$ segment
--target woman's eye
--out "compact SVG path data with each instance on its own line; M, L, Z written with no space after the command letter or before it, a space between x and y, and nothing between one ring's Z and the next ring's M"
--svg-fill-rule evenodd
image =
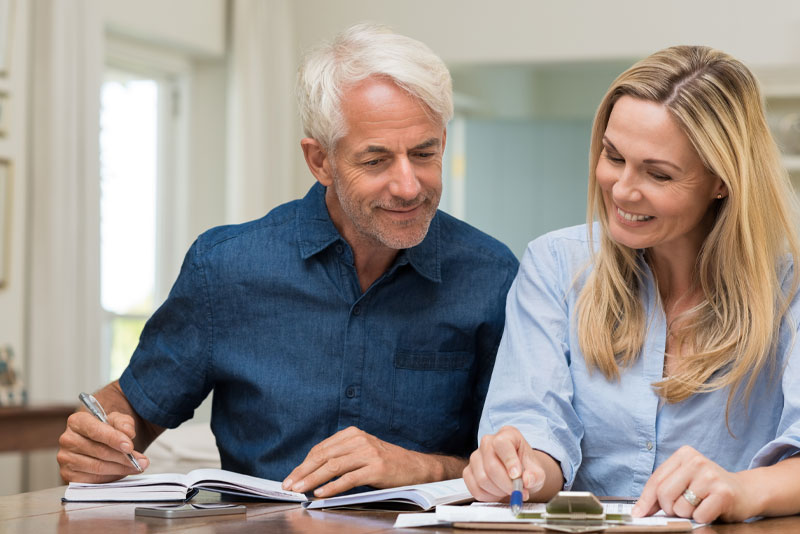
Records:
M623 158L616 155L613 155L606 152L604 155L605 158L611 162L616 163L624 163L625 160Z

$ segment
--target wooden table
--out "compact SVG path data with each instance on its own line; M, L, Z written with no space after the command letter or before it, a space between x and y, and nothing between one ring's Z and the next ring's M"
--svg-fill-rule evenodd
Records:
M133 516L136 504L80 503L61 504L64 486L50 489L0 498L0 533L7 534L48 533L71 534L106 534L127 533L144 534L175 533L206 534L219 533L232 534L250 532L279 533L360 534L438 534L449 533L470 534L480 532L445 528L392 529L397 512L307 511L296 504L248 503L246 518L240 515L168 520ZM748 524L711 525L692 531L697 534L737 534L800 533L800 515L785 518L767 519ZM212 494L201 493L202 500L210 501L218 499Z
M66 420L76 409L76 405L49 405L40 406L0 407L0 452L19 452L58 447L58 438L64 431L66 427Z

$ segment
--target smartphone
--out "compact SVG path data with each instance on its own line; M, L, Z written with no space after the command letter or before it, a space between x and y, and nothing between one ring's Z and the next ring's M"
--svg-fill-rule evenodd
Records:
M140 516L164 518L182 518L206 516L236 514L242 514L246 513L246 506L242 505L219 503L183 503L175 505L151 506L135 508L135 515Z

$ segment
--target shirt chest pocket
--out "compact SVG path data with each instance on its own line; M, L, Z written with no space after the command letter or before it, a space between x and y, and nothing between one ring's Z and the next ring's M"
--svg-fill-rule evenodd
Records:
M393 432L433 450L440 450L447 441L460 427L465 413L465 407L470 401L470 371L474 356L469 352L412 352L400 351L395 354L394 363L392 417L390 427Z

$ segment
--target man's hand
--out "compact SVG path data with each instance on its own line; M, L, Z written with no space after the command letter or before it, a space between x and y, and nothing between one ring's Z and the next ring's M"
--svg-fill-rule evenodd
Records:
M97 399L107 412L109 424L105 424L83 409L68 418L66 431L59 438L60 447L57 456L62 478L67 481L98 483L116 480L130 474L138 473L125 454L131 452L144 471L149 465L149 460L135 449L144 450L165 429L146 421L135 412L125 396L117 380L94 394Z
M458 477L466 461L459 458L414 452L381 440L355 427L349 427L329 437L312 448L303 462L290 473L283 483L284 489L300 492L310 491L315 488L314 494L317 498L331 496L358 486L367 485L384 488L423 483ZM333 481L327 482L335 477L340 477Z
M132 453L143 470L149 465L149 461L144 455L133 450L133 438L135 437L134 420L132 416L116 412L108 414L109 424L105 424L88 412L82 411L73 414L68 418L66 431L59 438L60 447L57 456L62 478L67 481L97 483L113 481L130 474L138 474L138 470L132 465L126 454Z
M472 495L480 501L500 501L508 498L512 491L512 479L521 477L523 484L523 499L547 500L563 487L563 476L557 462L543 451L533 450L517 428L506 425L493 435L485 435L482 439L479 448L471 455L469 465L463 470L463 478Z

